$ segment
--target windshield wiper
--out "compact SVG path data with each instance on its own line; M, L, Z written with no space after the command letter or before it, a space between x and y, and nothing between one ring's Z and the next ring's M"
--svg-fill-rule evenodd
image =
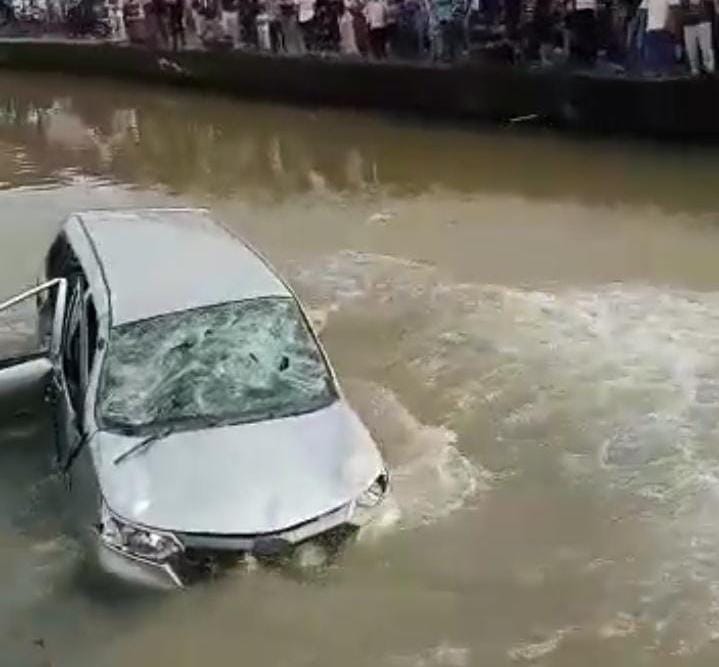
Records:
M154 443L171 435L174 431L173 427L168 427L148 436L133 445L127 450L116 457L113 462L116 465L136 453L147 449Z

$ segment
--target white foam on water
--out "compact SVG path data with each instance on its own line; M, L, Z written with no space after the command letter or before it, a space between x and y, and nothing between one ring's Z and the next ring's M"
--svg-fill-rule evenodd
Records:
M536 641L532 641L516 645L512 647L507 651L507 655L512 661L519 662L534 662L546 657L558 650L565 636L575 631L577 628L561 628L549 634L546 638Z
M487 474L459 450L456 444L456 434L444 427L424 425L401 403L396 395L388 389L371 383L355 381L348 383L352 402L383 451L391 473L391 496L383 506L381 515L364 530L362 537L375 535L393 527L410 528L434 522L464 506L479 490L488 488Z
M389 665L396 667L469 667L471 663L471 652L468 648L457 646L453 646L445 641L437 646L414 654L404 655L395 655L390 657L388 661Z
M387 343L386 349L371 352L388 357L386 365L401 364L419 381L417 391L432 392L435 402L446 406L441 422L447 430L440 440L481 409L487 412L498 442L548 445L553 451L591 457L581 466L598 480L602 474L611 476L609 488L626 487L640 494L664 488L670 492L665 500L677 507L694 492L713 488L719 478L719 449L711 446L719 434L719 295L639 285L610 284L586 289L529 290L503 286L451 283L431 266L396 258L358 253L339 253L316 266L299 272L298 282L306 288L309 299L331 313L326 321L348 317L400 337Z
M623 638L633 635L637 632L637 619L630 614L625 612L621 612L600 627L598 633L600 637L604 639Z
M578 485L621 514L625 509L632 521L641 521L653 548L641 566L641 627L654 626L661 647L685 653L696 650L719 634L719 531L716 520L719 508L719 295L644 284L608 284L583 288L551 286L542 290L455 282L426 264L386 256L348 252L334 255L298 271L295 279L304 297L317 307L330 309L325 331L362 332L348 342L358 376L364 359L374 375L391 375L393 389L410 386L411 402L431 407L431 427L404 409L404 388L395 395L374 383L374 403L350 391L350 399L384 443L393 466L400 515L412 526L436 519L466 503L486 479L479 465L487 452L500 454L515 475L533 477L537 465L553 466L567 485ZM550 637L516 650L517 658L554 651L562 637ZM617 640L631 628L620 616L619 622L596 626L596 636ZM677 595L687 597L684 605L667 613ZM496 475L486 475L490 488L502 480Z

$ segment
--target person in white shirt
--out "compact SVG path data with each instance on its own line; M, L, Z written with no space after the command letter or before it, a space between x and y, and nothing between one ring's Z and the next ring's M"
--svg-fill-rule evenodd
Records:
M369 37L370 51L373 58L378 59L384 59L386 56L386 36L387 14L387 6L384 0L368 0L364 11L369 31Z
M220 4L221 10L221 22L223 37L231 43L234 49L239 46L239 28L238 17L237 0L221 0Z
M354 23L354 17L352 12L355 7L356 0L344 0L343 7L343 12L339 19L340 45L340 50L343 55L356 56L360 53L358 48Z
M676 20L675 9L677 5L676 0L647 0L647 23L644 43L646 67L651 72L657 74L665 73L673 68L675 64L675 42L672 27Z
M298 20L303 41L303 51L314 51L316 47L315 22L315 10L316 0L296 0L298 7Z

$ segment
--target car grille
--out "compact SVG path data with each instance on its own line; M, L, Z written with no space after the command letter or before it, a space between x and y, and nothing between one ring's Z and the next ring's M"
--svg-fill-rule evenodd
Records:
M238 540L227 537L227 548L221 548L220 538L213 536L212 547L200 546L195 538L192 546L186 546L184 552L175 557L172 567L184 584L191 584L201 580L217 577L238 566L250 555L266 566L283 566L291 563L293 555L299 546L311 542L322 547L330 561L336 560L349 538L356 533L356 528L348 524L341 524L295 545L279 537L268 536L246 537L246 541L253 544L251 548L241 549L232 548Z

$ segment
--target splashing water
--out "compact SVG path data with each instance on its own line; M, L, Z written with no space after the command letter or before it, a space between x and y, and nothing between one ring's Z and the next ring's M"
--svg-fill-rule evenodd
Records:
M358 361L348 364L352 376L373 377L374 390L348 393L394 463L399 508L411 526L461 507L484 484L494 490L506 477L485 472L476 462L511 475L513 484L542 484L545 480L593 499L609 519L641 531L646 552L617 566L610 545L605 544L611 565L602 576L619 590L634 591L634 606L607 609L609 618L630 614L637 626L652 626L657 646L685 655L697 651L719 633L719 566L715 565L719 542L716 520L719 503L719 294L634 284L532 289L455 282L427 264L371 254L340 253L296 274L299 291L325 314L326 337L353 335L350 345ZM517 646L512 658L521 660L558 648L562 638ZM623 627L609 629L607 616L595 619L594 635L605 638L631 634ZM399 397L422 419L438 426L426 427L403 407ZM675 605L677 594L691 596L691 602Z
M392 474L392 493L380 517L368 527L367 532L376 532L397 524L405 529L435 521L462 507L480 490L488 488L489 474L464 455L456 446L456 434L447 428L422 425L406 408L389 389L368 383L352 382L348 386L351 401L359 411L373 435L381 445Z
M499 443L513 466L522 471L528 449L539 443L556 453L576 455L591 476L609 475L609 489L622 488L668 502L676 511L692 493L716 487L719 479L719 450L712 446L719 434L719 294L704 294L637 285L612 284L589 289L531 290L499 286L449 283L432 266L389 257L343 252L328 259L319 269L299 271L298 280L314 303L323 304L330 321L341 318L397 333L393 327L398 320L405 323L390 357L384 359L384 370L403 365L415 391L429 391L441 410L438 421L445 430L432 432L429 440L456 439L466 423L480 413L486 423L487 442ZM483 448L487 443L474 443L472 450ZM557 454L557 463L568 460Z

